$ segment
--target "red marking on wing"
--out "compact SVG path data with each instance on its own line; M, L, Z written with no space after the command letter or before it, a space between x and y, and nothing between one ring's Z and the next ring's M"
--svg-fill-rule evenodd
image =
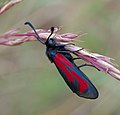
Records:
M62 70L65 74L69 82L71 82L75 79L71 76L71 74L68 70L65 65L66 63L69 65L67 66L72 66L71 63L68 62L69 61L65 59L67 58L63 58L65 57L60 54L59 56L57 53L54 59L55 62L57 66L61 69L62 69ZM64 63L61 63L62 62ZM69 63L70 64L68 64L68 63Z
M74 66L61 54L59 53L58 52L54 58L55 63L61 70L62 68L62 70L65 74L67 78L68 81L71 82L74 80L75 77L76 79L79 83L80 85L79 90L82 94L87 88L88 90L88 84L85 80L81 78L81 76L77 74L74 70L68 70L68 67L67 69L66 65L70 67L70 68L74 68Z
M82 93L86 90L88 89L88 83L79 76L75 71L71 70L71 72L76 78L80 84L79 91Z
M66 63L64 64L70 66L68 67L72 67L74 66L70 63L69 62L62 54L58 53L56 55L56 59L58 56L58 58L61 62Z

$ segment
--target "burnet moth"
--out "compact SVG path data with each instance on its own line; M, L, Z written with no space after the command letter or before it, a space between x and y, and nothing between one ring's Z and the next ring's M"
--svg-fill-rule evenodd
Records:
M46 45L46 54L49 59L52 62L50 63L54 63L58 70L61 75L71 90L79 96L82 97L89 99L96 99L98 96L98 92L94 85L91 82L88 78L80 69L80 67L85 66L87 65L85 65L77 66L74 61L74 60L78 58L73 58L69 51L67 51L64 47L66 46L63 44L57 43L54 38L51 38L51 34L52 35L54 31L54 27L51 27L51 33L48 37L46 41L43 41L38 34L33 26L30 22L26 22L25 25L29 25L34 31L37 37L38 41L39 41L43 44ZM80 50L82 50L81 48Z

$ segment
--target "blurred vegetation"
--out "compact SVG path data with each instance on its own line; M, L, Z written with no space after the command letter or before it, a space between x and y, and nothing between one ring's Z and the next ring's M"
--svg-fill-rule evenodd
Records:
M119 90L120 88L120 83L116 80L105 73L99 72L92 68L87 67L82 69L88 76L95 85L99 91L100 95L97 100L87 100L79 97L72 93L70 89L67 86L62 78L59 74L54 65L50 63L45 54L45 46L44 46L38 42L30 42L19 46L10 47L6 46L0 46L0 115L69 115L120 115L120 102L119 104L120 94ZM22 32L24 32L31 29L23 25L25 21L30 21L34 24L36 28L44 28L48 29L52 26L63 26L61 33L72 32L80 32L80 31L88 33L88 34L81 38L76 38L85 41L76 44L80 46L90 50L90 51L105 55L114 58L120 66L120 17L120 0L36 0L32 1L28 0L24 0L24 1L16 5L6 12L0 16L0 34L15 28L20 28ZM1 4L4 0L0 0Z

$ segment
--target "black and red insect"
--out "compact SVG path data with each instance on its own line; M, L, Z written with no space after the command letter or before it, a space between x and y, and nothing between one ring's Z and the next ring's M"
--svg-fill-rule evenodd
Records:
M82 97L89 99L96 99L98 96L98 92L94 85L91 82L88 78L80 69L80 67L84 66L86 65L77 66L74 61L77 58L73 58L70 53L71 52L67 51L64 47L66 46L63 44L57 43L54 38L50 38L54 31L54 27L51 27L51 33L48 37L46 41L43 41L38 34L31 23L29 22L24 23L27 24L34 30L34 31L37 37L37 38L42 44L46 45L46 54L51 62L55 64L59 72L71 90L79 96ZM80 50L82 50L81 48Z

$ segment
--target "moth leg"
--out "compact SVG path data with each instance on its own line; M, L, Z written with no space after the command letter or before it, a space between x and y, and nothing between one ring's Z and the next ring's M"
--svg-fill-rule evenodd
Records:
M85 66L89 66L93 67L99 71L101 70L99 69L93 65L89 64L84 64L77 67L80 68Z
M56 47L63 47L67 45L76 45L72 43L67 43L69 44L56 44Z
M71 59L74 61L75 60L80 59L82 58L77 58L79 57Z
M69 44L64 44L67 45L76 45L73 43L67 43Z
M80 48L80 49L73 51L71 51L72 53L77 52L84 49L85 48Z
M68 53L69 54L71 52L67 51L57 51L57 53Z

